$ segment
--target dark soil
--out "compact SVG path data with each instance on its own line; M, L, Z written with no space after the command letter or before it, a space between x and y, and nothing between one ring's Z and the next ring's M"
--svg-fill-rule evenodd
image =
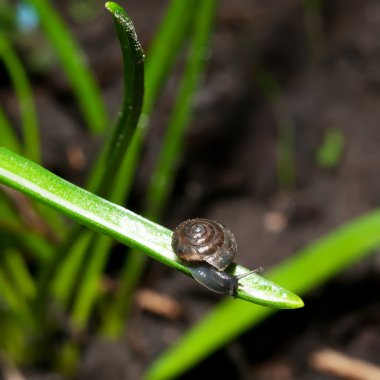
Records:
M380 205L380 3L375 0L338 0L322 1L321 12L306 12L301 1L224 0L219 3L212 44L212 52L203 82L196 99L195 115L190 126L171 201L162 222L170 228L190 217L205 217L221 221L233 230L239 245L238 262L247 267L263 266L266 270L292 255L295 251L347 221ZM321 348L328 347L380 365L380 263L378 255L372 255L305 297L306 308L295 311L282 311L237 339L182 377L188 379L201 377L267 380L308 379L331 379L336 378L318 372L309 365L310 354ZM151 260L140 285L171 297L182 305L183 317L174 321L149 313L134 305L126 336L116 344L100 342L95 336L89 340L77 378L99 380L139 379L150 363L222 299L196 284L193 280ZM61 71L58 67L43 76L35 74L34 84L43 135L44 165L75 183L83 184L86 172L99 146L99 141L89 137ZM74 23L63 4L59 5L88 56L102 89L110 112L116 114L122 94L122 70L118 42L108 15L101 11L95 19L84 24ZM154 116L135 186L130 207L137 211L143 209L143 196L160 144L180 73L178 69L170 80ZM148 48L166 1L119 1L128 10L148 54ZM292 186L279 184L277 172L279 135L277 126L285 120L293 133L296 178ZM345 139L343 155L335 167L328 169L318 166L316 156L328 128L339 128ZM259 84L261 68L272 74L280 90L275 100L270 100ZM69 149L73 147L84 152L86 167L73 167L67 160ZM9 113L17 116L17 107L8 87L0 91ZM38 371L27 379L48 379Z

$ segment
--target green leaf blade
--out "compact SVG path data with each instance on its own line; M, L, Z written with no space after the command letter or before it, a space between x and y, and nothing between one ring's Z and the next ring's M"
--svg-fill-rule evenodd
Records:
M116 156L115 161L119 162L124 153L139 119L143 102L144 88L144 62L145 56L141 45L138 39L133 23L123 8L116 3L108 1L105 5L106 9L110 11L114 19L115 25L118 35L123 56L124 74L124 96L121 114L109 145L108 158L111 162L111 158Z
M165 264L191 276L191 270L180 261L171 248L172 231L143 217L95 195L66 181L38 165L4 148L0 148L0 182L19 190L61 212L93 230L101 232L133 248L139 249L153 258ZM270 302L270 306L282 306L286 301L288 297L279 298L275 296ZM234 272L247 271L247 269L237 265ZM254 300L255 294L250 298L245 295L246 300ZM238 290L237 297L242 297L242 293ZM265 287L265 278L261 284ZM244 284L249 284L246 277ZM272 284L268 284L268 290Z
M23 135L23 150L27 157L35 161L39 162L41 157L39 134L36 108L34 102L33 94L31 86L21 61L14 50L12 46L4 35L0 34L0 58L4 63L13 83L20 107ZM8 141L17 148L17 140L8 133L6 136ZM2 129L4 129L5 116L3 113L0 118L2 122Z
M254 303L265 306L283 309L295 309L303 307L304 303L302 299L292 292L259 275L253 274L244 278L239 281L240 286L238 292L238 298ZM247 270L242 270L242 267L238 266L233 274L237 275L242 274L247 272Z

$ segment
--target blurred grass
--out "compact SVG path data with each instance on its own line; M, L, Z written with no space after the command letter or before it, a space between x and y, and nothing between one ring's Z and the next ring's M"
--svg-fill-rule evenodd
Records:
M286 102L279 85L275 79L267 69L259 65L257 72L257 82L264 95L272 107L275 118L277 131L277 153L276 157L277 165L277 179L279 190L290 190L295 188L296 184L295 139L295 127L293 119L291 118L287 109Z
M17 135L15 133L13 128L4 112L2 108L0 106L0 125L1 145L17 153L21 153L22 149L21 144L18 139Z
M60 61L73 89L76 99L85 119L89 129L96 134L104 131L108 122L108 118L104 104L98 87L92 74L87 65L83 52L78 45L59 15L54 9L51 2L47 0L28 0L36 9L46 37L48 38Z
M329 169L336 167L339 163L342 157L344 146L344 136L341 130L337 128L328 128L325 133L324 140L318 150L316 159L319 166L324 168Z
M5 36L0 33L0 58L3 62L8 73L12 81L19 102L23 134L23 152L25 156L37 162L40 162L40 147L37 117L32 90L23 66L20 60ZM2 144L6 145L10 148L20 148L14 135L10 130L8 125L2 113L2 132L5 131L4 140L2 135Z

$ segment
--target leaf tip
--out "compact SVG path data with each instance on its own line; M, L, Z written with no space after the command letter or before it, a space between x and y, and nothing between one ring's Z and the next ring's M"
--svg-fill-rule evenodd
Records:
M107 1L105 4L105 8L112 13L114 13L121 7L116 3L111 1Z
M294 294L294 296L291 303L291 307L292 309L296 309L301 308L305 306L304 301L298 296Z

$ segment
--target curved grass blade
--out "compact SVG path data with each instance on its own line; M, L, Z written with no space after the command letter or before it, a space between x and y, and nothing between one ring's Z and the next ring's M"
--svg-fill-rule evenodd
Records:
M123 56L124 74L124 96L121 113L111 140L109 150L107 154L108 163L113 160L119 162L126 148L135 129L140 116L143 102L144 88L144 61L145 57L140 43L137 36L133 23L123 8L113 2L107 2L105 5L106 9L110 11L113 16Z
M112 13L118 35L123 56L124 72L124 96L120 115L108 142L105 144L92 176L90 188L97 193L106 194L113 193L115 188L114 181L115 175L119 170L120 162L136 126L141 111L144 88L144 55L133 25L125 11L114 2L106 2L106 8ZM101 240L97 243L94 239L102 240L101 236L96 235L87 237L84 242L81 235L74 233L67 236L71 243L66 246L65 257L57 255L56 259L43 277L49 278L51 273L55 273L56 290L63 307L67 306L72 296L72 291L79 275L80 268L85 269L81 275L82 283L77 297L74 304L74 322L78 326L84 324L96 294L96 283L100 275L102 266L107 256L109 244L104 244ZM124 191L118 186L119 197L108 197L116 203L122 203ZM96 257L90 256L86 262L86 266L82 265L80 259L84 260L87 256L90 247L96 251ZM94 268L98 268L98 274ZM92 289L94 294L90 294Z
M29 158L37 162L40 162L40 147L37 117L32 91L31 87L24 69L18 57L4 35L0 33L0 57L4 63L7 70L10 76L16 92L19 101L23 132L23 138L24 142L23 147L24 154Z
M186 33L188 30L197 2L172 0L161 24L148 55L145 67L145 91L142 112L136 129L123 159L120 171L121 175L117 175L114 189L123 194L123 198L127 200L137 167L142 148L143 143L149 124L150 115L157 99L160 91L173 65L181 47L186 39Z
M153 258L165 264L186 274L191 275L190 269L181 263L171 248L171 240L172 232L164 227L110 202L72 184L55 175L42 167L4 148L0 148L0 182L16 189L61 212L93 230L98 231L129 246L143 251ZM252 294L237 292L237 297L245 300L275 307L290 308L302 307L303 303L301 299L289 291L279 287L273 288L272 284L260 276L252 275L241 280L245 289L251 289L250 284L259 286L258 293L254 288ZM236 265L235 274L247 269ZM258 299L265 289L269 293L265 295L265 299Z
M194 14L194 29L190 49L187 55L188 59L177 98L158 159L147 194L147 207L144 215L151 220L158 220L166 204L171 188L175 171L173 170L180 154L185 130L189 122L192 110L192 102L205 61L204 53L207 48L212 28L216 5L214 0L205 0L200 2L197 10ZM131 297L144 266L147 257L140 252L131 252L121 272L120 286L115 296L114 303L107 308L107 313L104 319L103 332L110 337L118 336L125 324L125 317L128 313L131 301Z
M149 118L160 91L173 65L182 46L187 38L187 32L199 2L172 0L169 5L164 17L157 32L147 57L145 74L146 84L144 101L142 113L136 130L126 153L123 159L121 171L124 176L118 176L115 182L114 191L121 193L119 189L124 189L123 196L126 200L130 191L140 155L143 143L149 124ZM145 257L129 256L120 277L124 278L122 288L119 293L120 298L128 294L133 287L137 282L144 265ZM121 316L126 313L127 306L123 303L108 305L107 308L112 308L111 313L103 316L104 323L102 327L103 333L109 337L114 337L120 332Z
M121 48L123 57L124 77L124 93L121 111L116 124L108 141L104 144L104 148L96 165L90 182L89 189L101 195L106 195L113 186L113 181L118 170L133 133L135 131L139 117L140 117L144 93L144 54L132 22L125 11L117 4L113 2L107 2L105 6L111 13L113 17Z
M123 157L130 141L132 134L136 128L141 111L144 91L144 56L142 48L137 36L132 22L123 8L113 2L107 2L106 7L113 16L123 56L124 74L124 96L120 115L110 139L105 146L98 163L92 185L98 194L106 194L111 201L121 204L125 196L125 181L118 181L118 178L126 176L121 167ZM72 315L74 324L78 327L84 327L87 321L97 296L101 273L105 265L112 242L107 238L101 235L94 235L83 248L85 255L86 265L82 265L81 284L79 291L74 303Z
M149 57L146 70L147 76L147 90L144 100L144 115L140 118L138 126L118 169L111 170L112 163L107 164L108 173L116 173L112 179L109 175L106 181L104 177L100 182L111 184L106 192L100 191L100 194L107 194L107 198L116 204L122 204L128 197L139 157L148 122L148 115L168 74L180 47L185 38L185 32L191 18L191 11L195 6L193 2L184 2L172 1L165 16L158 33L153 43L153 51ZM104 236L98 235L94 244L93 258L94 262L88 268L89 272L86 276L87 286L82 286L73 310L73 319L76 326L80 327L84 326L98 294L100 275L106 261L112 242ZM105 5L110 11L119 14L115 21L116 25L119 30L119 38L122 46L132 46L136 45L137 50L129 53L137 66L136 70L142 70L142 51L136 38L134 30L129 28L131 24L123 9L114 3L110 2ZM122 115L128 115L130 103L128 92L128 84L131 93L136 92L132 82L129 78L126 83L125 88L126 94L123 102ZM130 77L129 63L124 63L124 77ZM123 59L132 60L128 55L128 50L123 47ZM129 120L126 116L119 118L119 124L123 120ZM135 77L142 80L142 73ZM142 90L136 93L142 96ZM135 266L136 274L140 272ZM135 105L131 110L138 109ZM99 163L96 167L99 172ZM91 185L90 189L97 188ZM86 255L90 254L88 248ZM114 145L112 149L118 149ZM113 141L118 141L114 137ZM123 24L127 25L126 29Z
M380 246L380 212L378 210L367 214L348 223L303 249L291 258L285 261L266 274L269 279L282 284L298 294L304 294L308 291L315 288L346 268L367 255ZM162 355L151 367L145 379L171 379L181 374L242 333L256 325L270 314L274 313L274 309L254 307L246 302L235 302L229 299L223 302L190 331L174 346ZM229 323L233 319L234 323Z
M50 41L51 45L58 56L72 86L78 103L89 128L92 132L97 133L104 131L108 119L103 101L102 102L100 91L95 81L91 72L86 64L83 54L60 17L51 5L51 2L46 0L28 0L34 6L38 14L46 36Z

